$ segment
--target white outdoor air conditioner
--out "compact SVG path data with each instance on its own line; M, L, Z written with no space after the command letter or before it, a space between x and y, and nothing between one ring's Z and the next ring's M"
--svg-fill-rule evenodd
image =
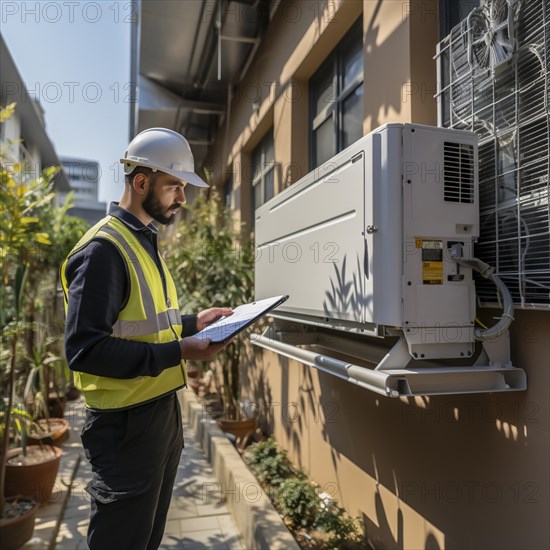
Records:
M504 285L492 275L492 268L474 258L473 245L479 235L477 136L471 132L418 125L389 123L371 132L256 210L255 221L256 247L255 280L256 299L289 293L290 298L273 313L274 323L264 334L251 336L254 343L383 394L393 396L519 390L526 389L525 372L510 365L507 328L513 313ZM472 268L493 279L503 296L503 318L489 330L476 329L476 300Z

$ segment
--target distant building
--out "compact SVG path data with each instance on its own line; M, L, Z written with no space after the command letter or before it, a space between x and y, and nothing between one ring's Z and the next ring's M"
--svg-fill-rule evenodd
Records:
M6 156L11 163L22 164L23 168L19 173L19 183L25 183L33 180L40 176L42 170L50 166L55 166L60 164L57 154L45 128L44 112L39 102L30 97L19 72L3 38L0 35L0 105L5 106L12 103L16 103L14 114L0 126L0 142L6 146ZM61 170L54 179L55 191L59 193L68 192L69 188L69 183L65 174Z
M61 158L60 160L63 166L63 170L69 180L70 190L74 193L73 198L75 205L69 210L69 214L79 217L93 224L105 216L106 212L106 203L98 201L98 195L99 175L100 171L99 164L95 161L83 159L67 158ZM68 193L65 192L60 194L60 201L63 205Z

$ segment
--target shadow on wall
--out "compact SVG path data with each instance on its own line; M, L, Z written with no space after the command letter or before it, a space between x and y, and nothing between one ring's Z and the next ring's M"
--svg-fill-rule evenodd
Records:
M549 509L547 474L548 469L547 428L540 425L545 407L540 406L541 391L534 386L532 391L518 393L441 396L395 400L376 395L319 371L320 404L337 403L337 422L323 422L323 437L330 446L335 473L344 506L359 506L364 512L367 531L385 547L403 548L404 535L419 527L426 530L426 548L438 548L439 543L429 531L433 528L444 535L445 547L474 548L476 543L481 547L538 547L546 535L540 530ZM343 456L368 476L362 481L375 493L368 491L358 500L353 493L353 488L339 483L346 468ZM505 517L514 518L512 524L525 525L524 529L507 528L502 522ZM470 532L465 534L464 525L469 525Z
M382 542L384 550L405 550L404 539L404 519L402 510L398 509L397 513L396 528L396 534L395 537L389 523L380 493L376 490L375 495L376 524L366 515L362 513L362 520L367 533L377 533L377 538ZM436 538L432 533L428 533L425 539L424 550L441 550L441 546Z
M253 369L241 368L242 394L252 396L258 412L258 425L262 432L268 434L272 433L273 426L283 419L282 425L286 435L292 443L294 449L300 454L301 450L300 438L303 428L302 419L298 418L297 432L294 428L294 415L291 410L295 404L289 398L289 374L290 362L288 358L281 356L278 362L281 374L281 386L280 401L275 401L270 383L270 378L267 371L269 366L265 363L263 349L251 346L241 364L246 365L254 365Z
M251 345L243 346L244 353L241 357L239 375L240 373L241 397L246 396L253 398L258 414L258 425L262 432L267 433L274 422L273 399L272 390L266 375L267 370L263 358L263 349ZM247 335L257 332L261 333L263 331L254 329L247 331ZM255 368L246 368L250 365Z
M388 37L381 41L379 37L382 20L378 17L382 4L382 0L377 0L376 6L373 11L364 36L364 44L365 66L368 74L379 74L384 75L383 81L376 79L365 78L365 93L370 99L366 103L365 122L370 130L375 129L388 119L390 112L401 113L403 106L402 88L403 84L403 72L398 70L388 71L388 60L392 60L392 63L399 63L398 51L402 50L404 44L408 44L407 28L406 24L400 24ZM402 56L403 62L408 63L408 49L407 54ZM383 64L378 67L371 58Z
M263 350L255 347L254 356L254 370L244 369L247 373L246 385L248 394L252 395L259 412L258 424L263 433L271 434L275 425L281 424L286 436L291 443L292 448L300 457L302 450L301 440L305 429L303 416L297 413L299 407L303 407L304 401L302 387L300 391L299 403L291 400L288 392L291 385L289 369L292 368L289 359L283 356L279 356L278 365L281 375L280 401L274 399L269 376L267 372L269 367L265 362ZM311 379L311 373L307 374Z
M376 536L379 540L384 541L384 548L387 550L404 550L403 529L403 514L401 510L398 510L397 525L397 535L395 539L387 517L379 492L375 491L376 524L366 515L362 513L362 519L366 533L372 533L376 532L380 535ZM425 550L439 550L439 546L436 540L434 546L425 545Z

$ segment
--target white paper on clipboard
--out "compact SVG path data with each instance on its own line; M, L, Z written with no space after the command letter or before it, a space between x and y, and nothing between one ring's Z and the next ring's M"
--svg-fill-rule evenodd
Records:
M267 313L288 299L288 294L260 300L239 306L234 309L232 315L220 319L194 335L192 337L204 339L209 338L212 343L222 342L232 337L240 332Z

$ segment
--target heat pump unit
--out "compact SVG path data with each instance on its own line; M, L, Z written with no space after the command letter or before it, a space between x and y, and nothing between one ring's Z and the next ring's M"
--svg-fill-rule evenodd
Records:
M472 274L473 268L492 278L491 268L475 259L473 246L479 236L478 139L473 132L408 124L388 124L373 131L256 210L255 223L256 244L255 289L257 299L288 293L291 297L274 313L275 324L262 335L253 336L254 343L389 396L517 390L525 388L525 372L510 365L506 328L511 319L501 319L500 325L490 333L498 343L480 345L476 340L491 340L486 332L476 327L476 296ZM505 315L510 316L510 304L505 304Z

